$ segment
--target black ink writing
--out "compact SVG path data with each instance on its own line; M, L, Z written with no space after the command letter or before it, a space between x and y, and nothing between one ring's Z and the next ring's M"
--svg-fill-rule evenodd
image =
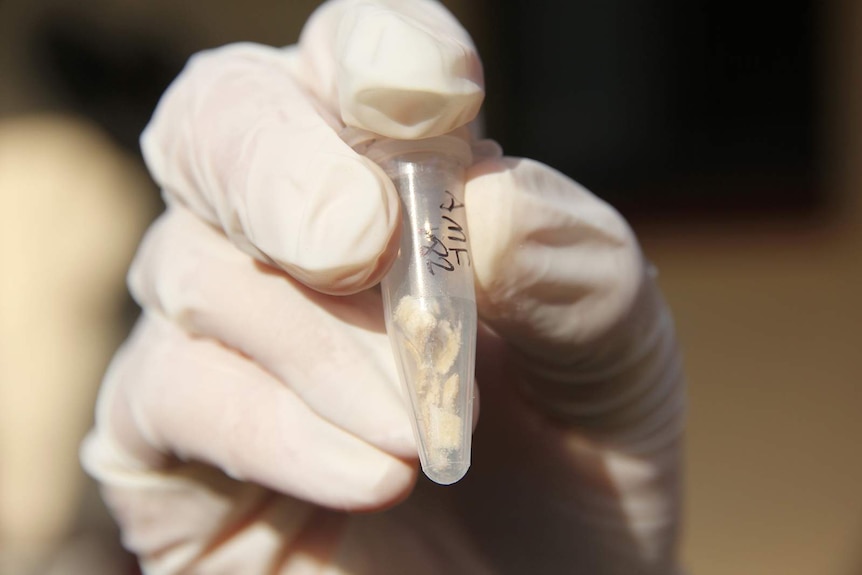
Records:
M445 213L441 215L441 227L427 227L425 231L425 238L428 243L419 250L429 274L434 275L441 270L451 272L457 267L471 265L470 256L466 244L468 240L466 231L458 220L462 220L463 215L459 216L452 212L464 209L464 204L458 200L452 192L445 190L444 200L439 207ZM452 243L462 246L455 248Z
M447 230L455 235L448 235L447 239L454 241L463 242L467 242L467 236L462 227L459 223L449 216L444 215L441 217L452 225L447 226Z
M444 210L451 213L453 210L464 207L463 203L458 202L455 196L450 191L446 190L444 192L448 199L448 206L446 202L442 203L439 207Z
M453 248L449 251L455 254L455 258L458 265L465 265L469 266L470 262L469 253L467 249L463 248ZM462 262L462 253L464 258L464 262Z
M441 269L447 271L454 271L454 265L449 259L450 250L441 239L429 231L425 236L431 243L430 245L421 247L420 254L425 259L426 267L431 275L435 275L435 269Z
M426 261L427 267L431 275L435 275L435 268L441 269L445 271L450 272L454 271L455 267L447 258L441 258L437 261Z
M449 252L448 248L445 245L435 234L431 234L426 236L432 243L428 246L424 246L420 252L422 256L427 256L433 253L434 254L440 257L447 257Z

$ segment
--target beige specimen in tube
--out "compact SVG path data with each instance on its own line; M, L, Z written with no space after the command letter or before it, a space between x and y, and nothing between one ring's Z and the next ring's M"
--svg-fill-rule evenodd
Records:
M417 375L416 390L421 409L417 416L422 427L427 430L431 450L428 455L432 466L435 462L446 458L446 452L460 449L462 441L461 433L462 420L456 405L460 376L453 368L461 347L461 324L454 325L448 320L440 318L440 309L430 309L416 298L405 296L399 301L394 314L394 322L401 334L414 362L414 371ZM431 301L430 306L439 307L438 303Z

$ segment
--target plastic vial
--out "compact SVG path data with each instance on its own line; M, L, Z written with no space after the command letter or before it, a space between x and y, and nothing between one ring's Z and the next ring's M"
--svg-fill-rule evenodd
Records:
M373 144L366 153L382 167L395 184L402 203L402 232L400 250L395 262L381 284L388 332L392 343L402 383L409 397L413 414L412 420L423 472L438 484L451 484L462 478L470 466L477 316L470 249L464 202L464 171L471 161L470 147L461 139L450 135L421 140L407 141L386 140Z

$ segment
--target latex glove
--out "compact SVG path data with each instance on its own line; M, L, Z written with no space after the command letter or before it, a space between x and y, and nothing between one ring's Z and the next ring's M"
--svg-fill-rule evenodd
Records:
M468 171L466 203L480 316L490 328L481 332L476 359L483 409L467 478L448 488L417 480L416 452L374 286L392 260L399 230L399 205L393 187L378 168L340 142L339 83L363 71L345 66L337 48L361 10L380 10L402 34L423 34L475 60L469 37L437 3L416 2L326 3L310 21L297 48L278 50L245 44L197 55L163 99L143 138L144 155L170 206L146 237L130 274L130 287L146 313L108 371L97 408L97 425L81 451L85 468L99 480L131 550L139 554L147 573L560 573L671 573L675 568L683 391L672 325L629 228L616 212L564 176L536 162L499 157L490 144L476 146L483 158ZM420 122L430 135L450 121L432 112ZM482 82L475 68L460 80ZM388 509L371 515L350 512Z

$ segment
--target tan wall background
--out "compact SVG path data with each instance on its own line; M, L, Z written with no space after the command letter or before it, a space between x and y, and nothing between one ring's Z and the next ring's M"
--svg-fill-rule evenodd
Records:
M822 129L828 193L835 200L825 213L786 218L638 222L637 228L648 256L658 265L686 353L691 399L686 534L682 553L694 574L854 575L862 569L862 315L862 4L853 0L831 0L823 87L829 119ZM208 2L205 9L192 2L95 0L81 5L61 0L6 0L0 4L0 191L4 204L0 296L0 573L13 573L3 565L25 564L17 550L61 547L81 534L82 516L96 516L88 526L105 524L96 504L80 505L89 485L75 464L74 448L90 422L89 408L98 375L121 336L122 276L136 238L153 211L152 188L129 156L83 119L43 114L64 108L62 99L32 70L23 50L41 14L58 8L77 10L114 33L155 32L166 36L178 51L247 38L277 45L291 40L316 2ZM476 2L447 2L477 34L486 34ZM49 244L62 232L67 266L44 265L53 253ZM32 286L61 284L76 276L88 287L79 293L63 289L40 291ZM81 573L99 574L97 565L78 558ZM14 383L24 377L36 383L24 389ZM72 573L68 557L60 573ZM88 340L81 333L102 334Z
M734 573L798 575L846 575L862 573L862 368L862 78L862 3L851 1L831 2L823 88L829 117L823 128L826 180L835 203L826 213L808 218L766 221L727 221L706 226L668 225L640 230L645 249L660 268L663 287L674 310L686 355L691 397L690 428L687 455L688 484L687 529L683 552L693 572L703 575Z

